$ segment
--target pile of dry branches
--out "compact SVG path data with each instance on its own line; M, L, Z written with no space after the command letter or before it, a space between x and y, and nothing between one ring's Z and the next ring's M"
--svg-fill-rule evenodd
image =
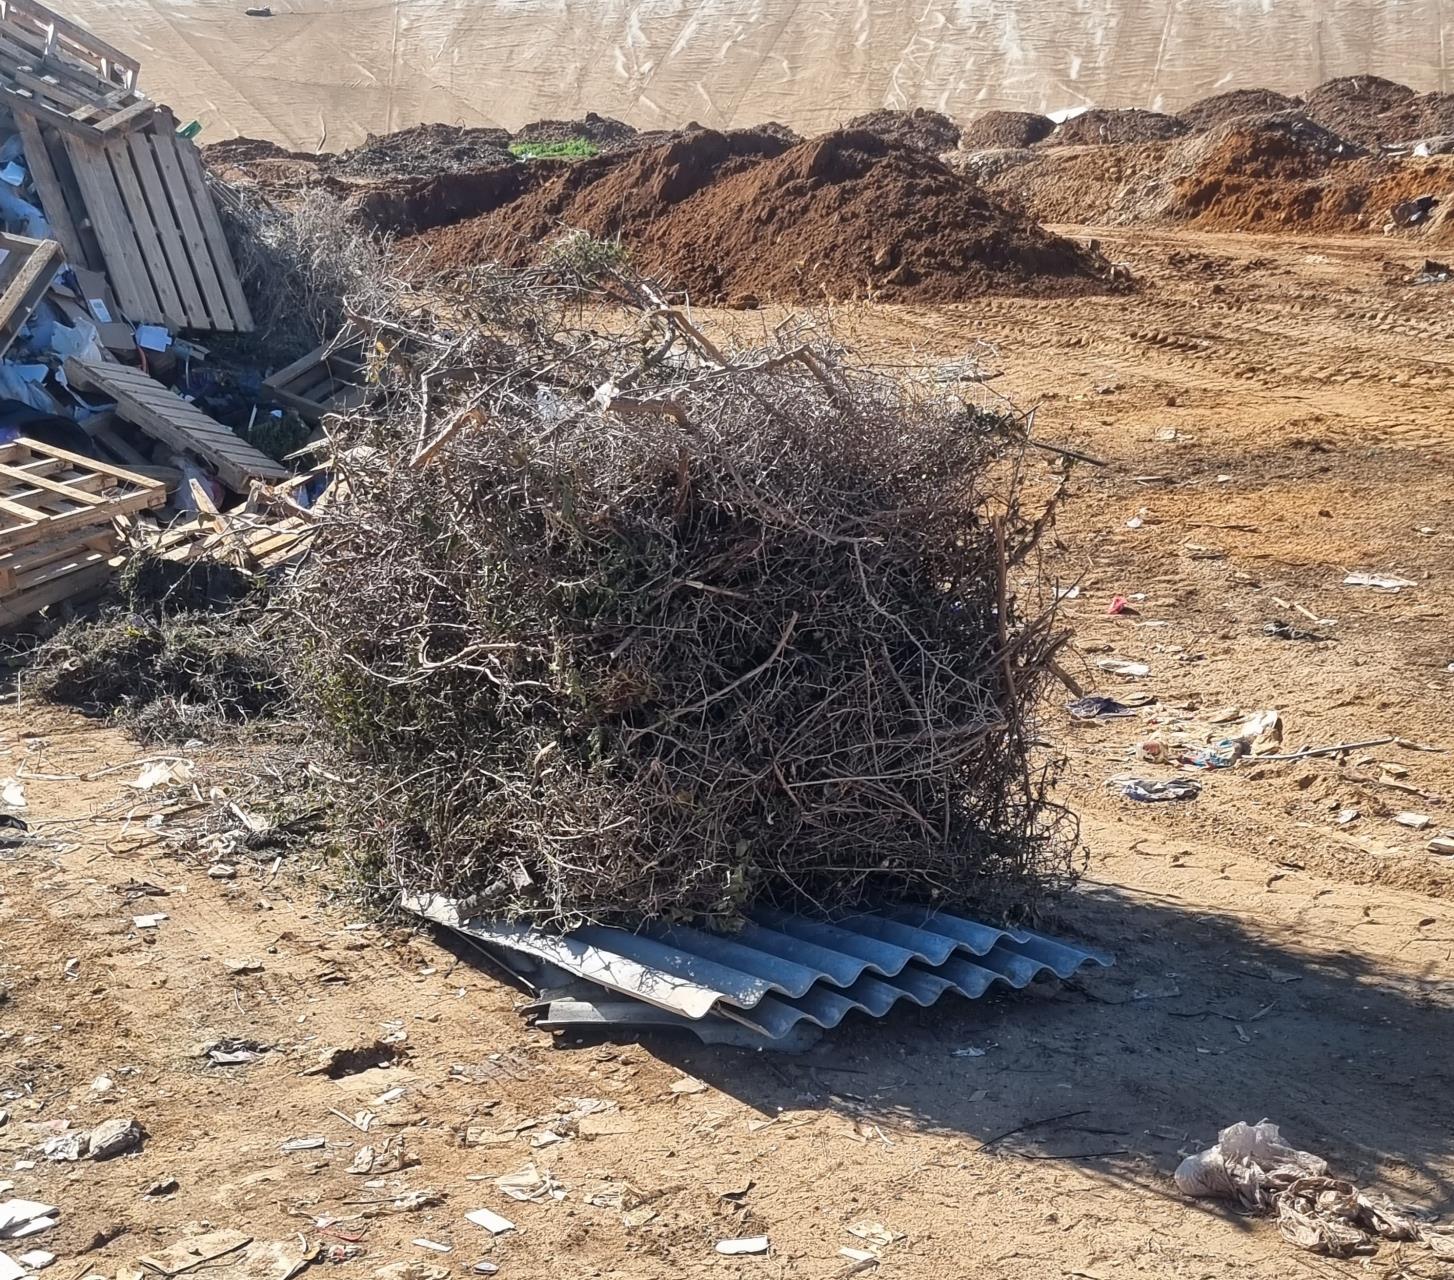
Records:
M1051 609L1019 608L1010 583L1034 576L1034 549L1050 515L1021 510L1022 421L978 406L962 388L859 368L806 321L780 328L758 346L722 349L644 284L610 268L600 280L610 306L588 315L555 280L482 271L447 304L382 288L350 309L379 360L376 406L336 443L353 502L326 516L298 588L305 648L298 687L322 728L355 762L347 814L382 883L477 896L483 909L542 921L725 918L760 900L830 912L897 898L1020 912L1072 876L1074 826L1046 798L1048 767L1036 759L1029 717L1058 643Z

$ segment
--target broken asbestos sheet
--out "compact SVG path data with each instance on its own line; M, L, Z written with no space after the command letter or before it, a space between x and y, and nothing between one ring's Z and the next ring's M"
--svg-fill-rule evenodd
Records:
M712 1017L745 1027L765 1041L779 1041L804 1023L830 1029L855 1010L879 1018L902 999L926 1007L950 991L974 1000L998 983L1019 990L1042 975L1066 979L1088 964L1112 965L1108 954L1026 930L1002 929L920 906L892 906L828 923L768 909L757 909L731 935L654 922L634 931L590 925L562 934L472 915L468 904L435 895L407 895L406 909L471 938L518 972L522 961L543 971L542 987L579 979L679 1016L689 1024Z

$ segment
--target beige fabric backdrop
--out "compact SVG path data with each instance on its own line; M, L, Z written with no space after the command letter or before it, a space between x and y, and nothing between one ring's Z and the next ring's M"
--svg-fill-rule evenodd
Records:
M366 135L425 121L517 126L533 119L601 111L649 128L686 122L733 127L771 118L814 132L870 107L928 105L960 118L987 106L1051 110L1087 104L1173 108L1224 87L1261 86L1296 92L1333 75L1370 71L1426 89L1449 89L1447 48L1454 44L1454 0L902 0L295 0L271 0L273 18L246 18L247 0L61 0L63 11L142 59L142 88L205 124L204 142L242 132L306 150L347 146Z

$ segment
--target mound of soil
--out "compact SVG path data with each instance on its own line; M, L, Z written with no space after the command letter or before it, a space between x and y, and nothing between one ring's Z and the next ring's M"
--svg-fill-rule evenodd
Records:
M1234 119L1201 136L1178 144L1179 154L1188 160L1198 180L1218 182L1229 177L1290 180L1318 178L1327 175L1330 169L1364 154L1364 149L1299 113L1287 112L1272 115Z
M1178 117L1137 108L1117 109L1093 108L1058 125L1044 142L1045 146L1094 145L1114 145L1157 141L1175 137L1186 132L1189 127Z
M616 119L589 112L582 119L573 121L541 120L524 126L513 135L513 142L557 143L583 139L594 144L602 154L612 154L635 147L638 143L638 131L632 126Z
M946 115L926 108L916 108L912 110L877 109L856 117L842 126L842 131L869 133L885 141L910 147L935 155L953 149L960 143L961 128Z
M371 135L358 147L328 158L325 167L329 173L354 177L432 177L440 174L463 173L516 163L508 151L510 136L506 130L493 128L470 128L441 124L415 126L385 135Z
M1200 99L1178 113L1178 117L1194 130L1207 131L1231 120L1249 116L1265 116L1299 109L1300 100L1266 89L1236 89Z
M959 144L961 150L968 151L1028 148L1049 136L1055 130L1055 123L1045 116L1030 112L1003 110L993 110L979 114L962 131Z
M1382 118L1407 106L1418 96L1411 87L1376 76L1352 76L1336 78L1320 84L1306 95L1303 110L1308 117L1341 135L1366 146L1375 146L1389 140L1390 127L1396 132L1400 126Z
M706 131L683 136L657 149L563 165L548 179L477 218L431 231L403 245L427 268L445 268L491 258L515 266L534 262L562 227L580 228L602 238L620 238L639 268L689 292L698 301L750 305L754 300L866 296L908 300L953 300L1005 288L1053 295L1109 288L1109 266L1097 253L1046 231L1027 217L993 200L971 182L924 153L862 132L837 132L791 147L758 131L724 134Z

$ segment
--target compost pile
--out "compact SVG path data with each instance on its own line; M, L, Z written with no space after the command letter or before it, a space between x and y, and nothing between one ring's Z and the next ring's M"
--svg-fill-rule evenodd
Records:
M1150 142L1171 138L1187 132L1187 125L1177 117L1138 108L1116 109L1093 108L1059 124L1044 142L1044 146L1068 146L1111 145Z
M1073 830L1044 794L1050 777L1035 761L1029 717L1060 639L1045 601L1018 596L1053 508L1021 508L1022 423L935 379L888 378L857 367L809 326L782 328L767 349L718 349L648 287L614 273L600 279L635 324L588 331L539 278L491 271L462 284L475 314L431 309L440 289L350 307L387 351L378 409L359 422L343 458L353 502L324 517L296 605L307 644L298 681L323 732L350 757L342 837L376 868L381 884L473 896L480 909L542 921L726 918L761 900L827 913L896 898L1021 913L1072 875Z
M971 121L962 131L959 143L960 149L965 151L1027 148L1045 139L1055 130L1055 124L1050 118L1036 113L1010 110L993 110L982 113Z
M525 125L514 134L513 141L520 143L564 143L581 140L591 143L604 154L630 149L637 145L638 132L633 126L614 118L588 112L582 119L572 121L544 120Z
M1296 110L1301 106L1299 100L1267 89L1251 88L1230 90L1201 99L1178 112L1178 117L1194 130L1206 131L1231 120L1249 116L1264 116Z
M325 166L328 172L355 177L425 177L445 173L462 173L515 162L508 149L512 138L509 132L499 128L468 128L443 124L422 124L384 135L371 135L359 146L337 155L326 157Z
M960 300L1007 287L1050 295L1106 289L1110 267L1099 255L993 200L969 180L923 152L864 133L838 132L791 147L772 133L754 131L687 133L661 148L559 166L552 176L476 218L433 230L406 246L429 269L451 268L488 258L522 268L547 258L563 226L621 243L637 267L690 293L695 301L747 305L772 299L875 297L903 300Z
M949 117L939 112L920 107L911 110L879 109L854 117L842 126L843 131L868 133L887 141L936 155L960 145L961 127Z

